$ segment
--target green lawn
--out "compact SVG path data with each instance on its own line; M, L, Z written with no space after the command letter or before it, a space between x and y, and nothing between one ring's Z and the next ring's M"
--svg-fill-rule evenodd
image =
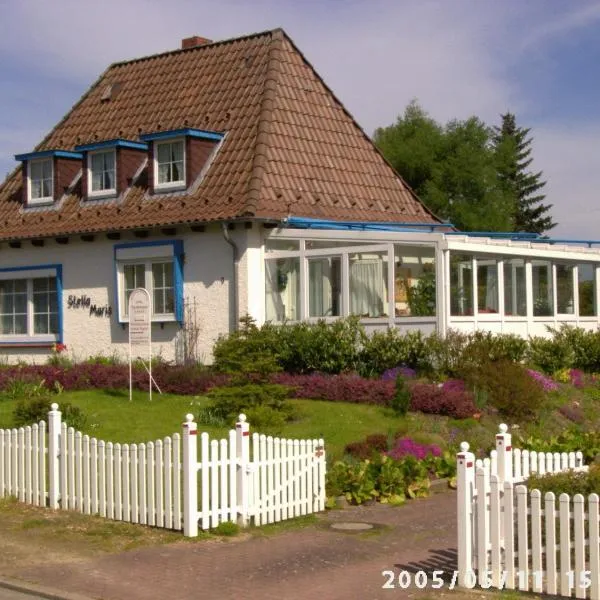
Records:
M151 403L145 393L135 391L133 401L129 401L128 391L85 390L87 391L66 392L52 397L51 401L68 402L81 408L87 419L83 432L106 441L125 443L142 442L159 439L181 430L181 425L187 413L198 414L200 408L207 400L202 397L163 395L155 394ZM363 439L367 435L375 433L390 433L400 430L423 441L443 443L449 419L410 414L406 418L397 417L388 409L375 406L345 403L307 400L289 400L296 408L297 419L287 424L278 434L282 437L293 438L324 438L330 458L341 458L345 444ZM0 404L0 428L13 427L12 417L15 401L3 400ZM229 428L212 426L199 423L197 428L215 437L225 437ZM276 433L271 431L259 431L258 433Z
M440 416L410 413L405 417L398 417L389 409L370 405L308 400L289 400L296 409L296 418L277 432L268 430L259 432L289 438L324 438L329 459L341 458L346 444L362 440L369 434L390 434L398 431L422 443L436 443L444 447L449 441L455 444L467 439L473 449L489 450L494 442L494 435L501 420L497 415L484 415L480 421L472 419L456 420ZM97 438L120 443L138 443L159 439L179 431L187 413L197 415L207 399L203 397L164 395L155 394L151 403L146 393L135 391L133 401L129 401L128 391L87 390L53 395L51 400L60 403L69 402L81 408L87 419L83 432ZM567 401L567 397L557 395L549 400L547 408L528 424L522 424L521 433L541 437L560 432L571 424L556 409ZM599 422L600 405L596 389L584 392L579 391L577 397L585 414L588 428ZM12 417L15 401L0 400L0 428L13 427ZM226 436L228 430L236 425L232 422L229 427L219 427L198 423L198 429L218 438Z

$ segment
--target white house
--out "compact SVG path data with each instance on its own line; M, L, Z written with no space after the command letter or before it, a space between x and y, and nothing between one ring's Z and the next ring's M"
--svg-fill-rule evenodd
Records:
M215 337L233 329L241 315L250 314L259 322L326 318L358 314L369 329L388 327L445 332L450 328L543 335L546 326L566 322L589 328L598 328L598 273L600 254L590 243L558 243L530 235L464 235L442 222L422 205L283 31L276 30L216 43L197 37L186 39L179 50L112 65L33 151L15 156L22 165L0 187L0 348L9 359L45 360L56 343L64 343L77 359L96 354L126 354L128 334L127 298L133 289L145 286L152 298L154 352L170 360L192 354L208 362Z

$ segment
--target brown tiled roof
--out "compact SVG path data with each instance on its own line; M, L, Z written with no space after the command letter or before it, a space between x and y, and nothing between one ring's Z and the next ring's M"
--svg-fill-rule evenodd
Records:
M148 197L142 175L120 203L82 203L78 186L54 208L23 209L20 169L11 174L0 188L0 239L14 239L245 218L280 220L288 215L352 221L438 222L390 166L283 31L279 29L232 40L157 55L112 65L42 142L35 149L73 149L76 145L117 138L136 140L140 133L185 128L207 129L227 133L224 142L201 184L191 193ZM99 100L110 84L119 84L110 102Z

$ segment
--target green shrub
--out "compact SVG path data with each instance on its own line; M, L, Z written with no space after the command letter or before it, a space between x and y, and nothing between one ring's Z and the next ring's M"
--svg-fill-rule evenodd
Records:
M485 392L487 403L499 411L504 417L516 420L524 420L534 417L545 402L545 394L540 384L533 379L522 365L505 360L479 365L465 365L461 374L466 383L474 389Z
M553 340L568 348L572 351L572 365L575 369L580 369L587 372L594 372L600 370L600 331L588 331L563 324L558 330L550 329L553 335ZM564 365L563 368L567 368L571 365Z
M449 330L444 338L438 334L431 334L426 340L426 349L427 351L429 371L438 375L438 376L453 377L457 376L459 368L463 365L463 354L468 342L468 336L460 332L453 330Z
M211 530L215 535L225 536L229 537L238 535L240 531L240 526L233 522L229 521L227 522L222 522L216 527Z
M568 471L554 474L538 475L537 474L531 475L527 481L527 486L530 490L537 489L544 494L548 492L553 492L557 497L564 492L572 497L576 494L581 494L587 497L593 493L600 494L600 465L591 465L588 472L582 472Z
M201 410L197 420L202 423L225 426L236 422L240 413L246 414L250 423L254 426L263 426L273 428L281 427L287 421L293 418L293 407L286 402L289 392L287 387L274 384L248 384L240 386L224 387L215 388L208 392L209 404Z
M551 436L542 438L534 437L525 437L519 433L515 434L513 437L516 443L520 448L540 452L553 452L566 453L581 451L586 464L595 460L600 454L600 431L593 431L583 432L576 428L570 428L556 436Z
M13 420L15 427L21 427L47 420L48 413L50 410L51 400L50 396L27 399L22 399L18 401L13 412ZM67 425L81 431L85 426L87 419L79 407L68 403L61 403L59 410L62 412L62 421L67 423Z
M575 359L575 353L565 337L556 335L551 339L544 338L538 336L530 337L527 355L527 360L544 372L551 375L560 370L572 367Z
M395 384L395 392L391 402L391 407L395 414L399 416L405 416L410 408L411 400L411 395L404 379L401 375L397 376Z
M322 320L314 324L310 324L305 322L292 325L285 325L280 328L278 340L279 363L283 370L289 373L310 373L316 371L331 374L359 371L360 365L361 350L366 340L366 335L358 317L352 316L329 323Z

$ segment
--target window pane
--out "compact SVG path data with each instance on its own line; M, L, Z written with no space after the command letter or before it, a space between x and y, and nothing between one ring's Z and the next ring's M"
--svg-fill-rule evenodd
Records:
M578 267L578 279L579 301L579 312L580 316L595 316L597 313L595 298L596 279L595 276L595 265L589 264L580 264Z
M108 170L114 170L115 166L115 152L112 151L104 153L104 161L105 169Z
M15 315L14 320L14 334L19 335L25 335L27 332L27 315L21 314L23 315Z
M152 265L153 282L153 286L155 289L159 287L164 287L164 265L161 263L156 263Z
M52 313L51 312L49 322L50 320L49 327L49 333L53 334L57 334L58 332L58 314L56 313Z
M504 310L506 316L527 316L527 311L526 279L525 276L525 263L524 259L504 259Z
M433 248L427 247L408 246L396 244L394 249L395 271L394 293L395 317L410 316L435 316L436 310L435 252Z
M48 312L49 308L49 302L48 293L37 293L33 295L34 314L35 313Z
M316 317L339 316L341 313L341 261L340 257L309 259L309 316Z
M162 164L170 162L170 144L166 143L161 143L163 144L158 144L157 151L157 159L159 163Z
M27 280L23 279L18 279L13 281L14 288L14 292L17 293L26 293L27 291Z
M49 287L49 278L35 278L37 279L33 279L33 289L34 293L37 292L44 292L48 291Z
M177 162L182 162L183 158L183 141L178 141L180 142L175 142L171 144L171 157L172 161Z
M159 164L158 169L158 184L164 183L168 183L170 180L169 174L170 172L170 163L164 164Z
M290 258L288 259L265 260L266 275L265 284L266 316L267 321L281 322L287 320L300 320L300 262L299 258Z
M477 259L478 302L478 313L499 313L499 308L498 273L496 260L486 259Z
M172 314L175 312L174 297L174 291L173 287L169 287L165 289L164 295L165 301L165 305L164 312L167 314Z
M573 267L569 265L556 264L556 271L557 299L557 310L558 314L574 314L574 300L573 277Z
M174 162L172 165L172 181L175 182L179 181L183 181L183 163L181 162Z
M13 315L8 315L4 314L0 316L0 334L9 335L14 333L13 326Z
M552 279L552 266L550 262L542 261L532 261L532 268L533 298L533 316L552 316L554 313Z
M42 177L45 179L51 179L52 177L52 161L50 160L46 160L41 162L42 168Z
M473 283L472 260L471 256L465 255L451 254L450 271L451 315L456 316L469 316L473 315Z
M38 180L43 178L43 172L42 163L38 161L39 162L31 162L29 167L29 171L31 179L35 179Z
M299 241L297 240L269 239L265 241L265 252L278 251L299 251Z
M387 253L370 253L358 253L349 255L350 286L350 313L363 317L383 317L388 316L388 293L387 278L388 274Z
M44 179L42 182L42 195L44 198L48 198L52 196L53 192L52 191L52 181L49 179Z
M166 312L165 309L164 296L162 288L158 290L154 289L154 313L158 314L162 314Z
M40 314L34 314L34 334L48 334L48 313L42 313Z
M99 153L91 155L91 166L93 173L99 173L103 170L104 164L103 154Z
M31 179L31 199L35 199L43 197L42 192L42 180L40 179Z

